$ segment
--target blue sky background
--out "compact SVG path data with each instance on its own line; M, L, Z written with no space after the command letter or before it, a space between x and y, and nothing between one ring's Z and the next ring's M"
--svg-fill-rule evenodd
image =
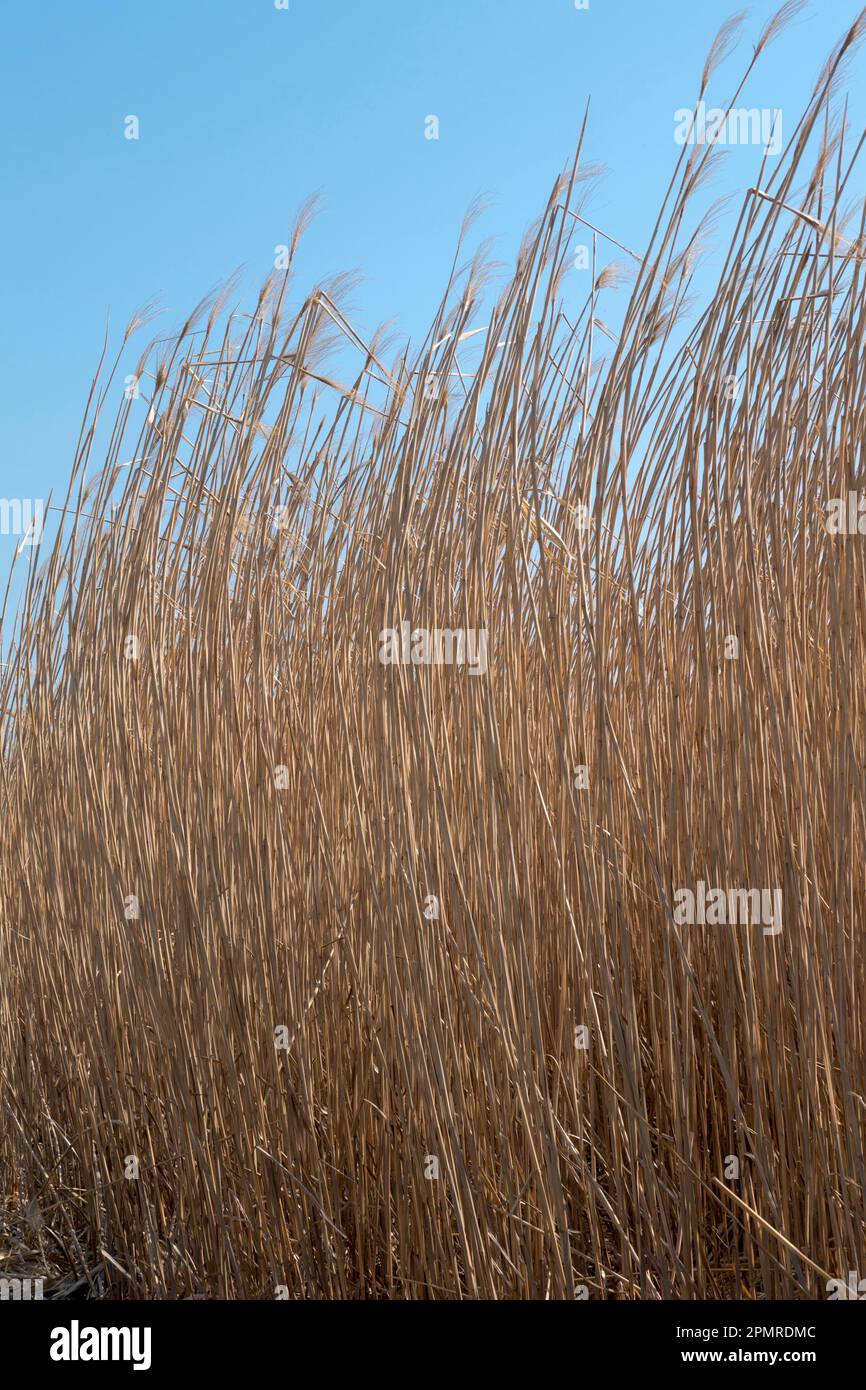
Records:
M149 332L173 332L202 295L243 265L242 297L249 298L273 265L275 245L287 240L295 211L311 193L322 192L323 209L305 240L298 266L300 288L339 271L358 268L365 280L353 296L354 320L364 333L393 317L404 334L423 335L443 288L462 215L478 192L492 198L477 235L496 237L495 255L510 265L525 228L542 208L554 179L574 149L586 99L593 99L587 155L610 170L587 214L628 245L643 249L679 151L673 141L673 112L694 102L706 53L721 23L737 8L735 0L591 0L589 11L576 11L573 0L291 0L288 12L268 0L20 0L4 9L0 110L4 132L2 245L4 276L0 354L0 496L40 497L65 486L87 390L109 315L114 344L134 310L155 295L167 311ZM860 0L816 0L762 59L742 105L783 108L787 139L829 51L860 9ZM724 101L778 0L751 5L745 39L715 79L710 94ZM709 196L747 187L760 164L760 149L733 149ZM857 57L848 82L854 135L866 121L865 55ZM17 541L0 536L0 571L4 578ZM424 120L433 113L441 122L439 141L424 140ZM140 140L124 139L124 116L140 117ZM581 302L589 287L586 274L572 292Z

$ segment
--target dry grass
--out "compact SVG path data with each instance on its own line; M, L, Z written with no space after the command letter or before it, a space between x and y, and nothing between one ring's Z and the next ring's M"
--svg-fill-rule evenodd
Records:
M556 186L489 318L477 321L487 269L481 257L458 263L425 345L385 366L385 342L363 343L342 310L344 284L319 289L290 313L291 270L273 275L249 317L213 300L142 360L140 400L123 400L99 473L93 463L103 408L122 393L110 363L94 383L56 543L34 561L0 695L3 717L0 933L0 1168L10 1210L27 1203L29 1252L116 1296L333 1297L625 1297L824 1297L826 1278L866 1266L864 1136L864 541L826 533L826 501L864 483L866 301L863 226L843 227L856 153L830 113L841 66L863 23L835 51L785 155L748 190L716 288L687 331L682 321L703 230L686 232L691 202L719 151L685 148L617 333L600 319L621 275L597 260L581 315L566 317L560 297L576 238L603 242L579 220L591 183L581 152ZM489 671L380 664L379 631L406 619L416 627L487 629ZM783 889L784 928L677 925L674 892L697 883ZM357 378L341 385L323 361L336 339L357 352ZM740 1180L725 1178L726 1155L741 1158ZM472 331L476 366L460 363Z

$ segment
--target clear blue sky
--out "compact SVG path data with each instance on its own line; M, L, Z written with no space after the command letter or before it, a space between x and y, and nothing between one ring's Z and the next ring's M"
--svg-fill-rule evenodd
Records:
M4 137L2 243L4 275L0 361L0 496L43 496L66 481L85 396L109 314L117 336L135 308L156 295L166 309L158 330L171 333L201 296L241 264L248 296L266 275L301 202L318 190L325 201L298 265L303 288L334 272L356 268L366 277L352 298L358 325L366 332L391 316L413 338L425 329L441 291L463 212L479 191L492 197L478 233L497 237L495 254L508 263L575 145L585 101L593 99L587 155L609 168L589 214L624 243L642 250L678 153L672 137L674 110L693 104L708 47L737 0L591 0L589 12L577 11L573 0L291 0L287 13L262 0L18 0L4 9L1 102ZM783 108L789 133L829 50L860 8L860 0L816 0L764 57L742 104ZM744 41L715 78L712 94L723 100L778 0L753 3ZM748 185L760 162L760 150L734 149L711 196ZM855 135L866 117L862 54L850 74ZM0 571L4 580L16 540L0 536ZM434 113L441 121L439 141L424 140L424 119ZM124 117L140 119L140 140L124 139Z

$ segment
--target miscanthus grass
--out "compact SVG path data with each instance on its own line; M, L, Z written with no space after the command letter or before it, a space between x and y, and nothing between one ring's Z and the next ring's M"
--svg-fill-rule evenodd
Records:
M485 254L458 255L426 340L410 353L358 333L340 280L297 297L292 272L297 236L248 315L214 296L171 338L154 340L131 377L106 359L93 384L66 498L52 500L57 535L34 550L0 687L0 1154L7 1254L17 1240L29 1271L65 1272L70 1286L128 1297L545 1298L826 1297L827 1281L866 1268L864 1133L864 712L866 541L827 530L827 505L864 487L866 250L853 140L836 99L842 65L864 32L863 18L836 48L779 160L760 159L703 304L688 308L717 210L698 220L694 203L720 153L713 145L683 147L648 247L605 258L606 237L586 216L594 174L581 145L522 246L513 276L492 303ZM709 889L781 903L780 930L762 930L760 916L710 917ZM563 307L577 240L593 248L583 306ZM700 97L733 36L725 30L709 61ZM484 670L472 668L466 643L484 633ZM678 912L683 893L702 894L700 920ZM628 300L614 328L604 306L618 290Z

